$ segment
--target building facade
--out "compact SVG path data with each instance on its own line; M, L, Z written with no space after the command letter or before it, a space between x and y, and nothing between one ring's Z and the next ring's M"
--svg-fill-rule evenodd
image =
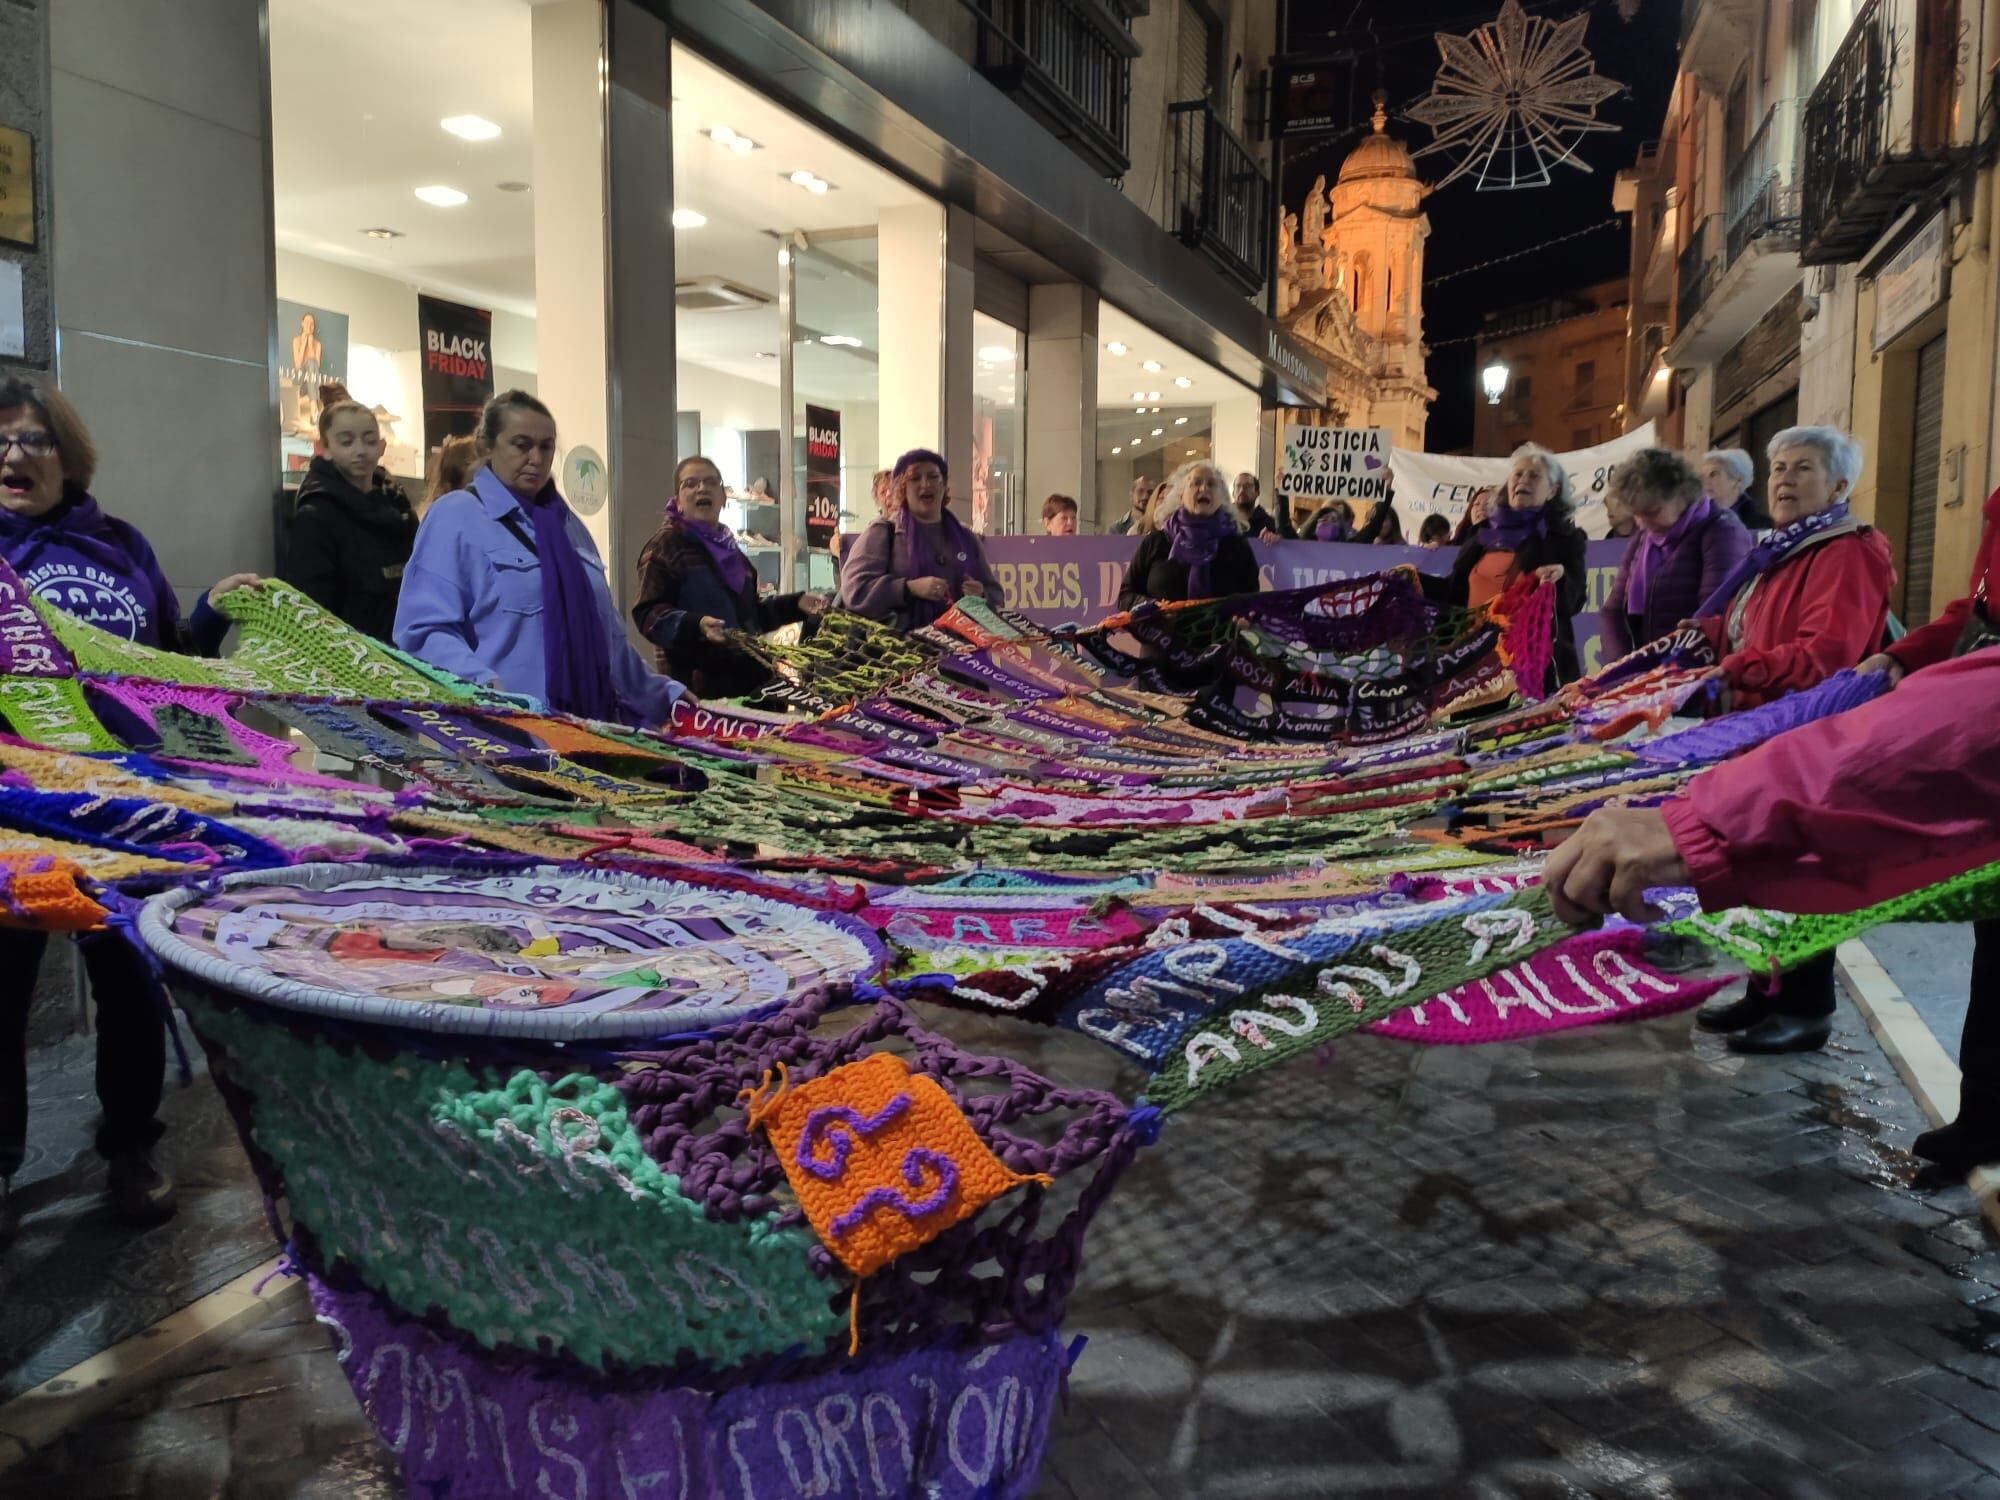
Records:
M1617 181L1614 206L1632 216L1625 424L1656 419L1667 439L1692 449L1744 446L1762 468L1769 436L1793 422L1834 424L1854 432L1867 455L1854 506L1892 541L1898 566L1897 615L1918 624L1963 590L1979 531L1980 502L2000 479L1993 438L2000 412L1997 367L1994 156L2000 149L2000 0L1684 0L1681 71L1660 136Z
M1282 326L1326 365L1326 403L1319 420L1333 426L1386 428L1397 446L1421 452L1430 406L1437 394L1426 382L1422 295L1425 242L1431 229L1422 205L1429 189L1420 181L1406 146L1389 134L1382 96L1378 93L1371 131L1344 161L1329 192L1323 178L1315 182L1298 211L1280 210L1275 306Z
M1077 496L1087 525L1121 514L1131 477L1204 456L1270 475L1272 408L1319 406L1325 371L1264 312L1272 230L1269 154L1253 109L1277 35L1275 0L910 0L536 0L186 0L171 7L23 0L1 15L0 124L29 130L38 169L34 243L0 251L23 268L26 338L0 362L54 371L97 432L104 503L158 539L169 577L193 591L230 567L270 568L286 512L284 482L306 463L321 384L337 378L386 422L394 472L420 487L427 457L477 402L443 391L440 371L476 368L476 385L533 389L556 411L574 505L597 536L622 593L684 454L714 457L767 579L797 586L830 579L829 531L871 520L871 474L913 445L943 451L961 513L992 530L1023 529L1049 491Z
M1588 448L1623 432L1628 318L1628 287L1616 280L1569 295L1488 314L1479 337L1476 367L1482 371L1497 363L1507 371L1499 402L1484 402L1475 409L1473 453L1486 456L1505 455L1526 442L1537 442L1560 452Z

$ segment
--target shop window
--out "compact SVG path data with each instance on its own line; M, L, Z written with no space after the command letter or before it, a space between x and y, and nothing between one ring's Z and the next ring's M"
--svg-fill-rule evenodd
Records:
M975 313L973 324L974 361L973 470L970 482L970 516L976 531L1012 535L1036 529L1029 519L1039 516L1040 498L1025 495L1024 336L1020 330L984 313Z

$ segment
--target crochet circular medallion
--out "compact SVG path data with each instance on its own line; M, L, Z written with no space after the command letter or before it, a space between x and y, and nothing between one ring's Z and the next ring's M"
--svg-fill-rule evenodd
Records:
M821 985L864 978L878 971L884 951L862 923L757 896L673 881L544 867L497 874L326 863L229 877L217 889L170 891L148 902L138 921L142 938L168 965L229 993L299 1011L431 1031L563 1040L653 1037L739 1023Z

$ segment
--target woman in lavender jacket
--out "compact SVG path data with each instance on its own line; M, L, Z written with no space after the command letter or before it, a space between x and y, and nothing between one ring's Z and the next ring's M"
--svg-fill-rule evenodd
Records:
M901 455L891 473L892 512L876 522L850 547L841 573L841 594L848 610L906 631L927 626L949 610L960 596L983 597L997 608L1004 604L1003 591L986 558L978 537L950 513L945 460L935 452L919 449Z
M1734 514L1702 495L1702 478L1685 458L1664 449L1640 449L1613 470L1607 481L1607 503L1615 499L1632 514L1637 526L1600 613L1605 638L1604 657L1611 661L1668 633L1694 613L1753 546L1750 534Z

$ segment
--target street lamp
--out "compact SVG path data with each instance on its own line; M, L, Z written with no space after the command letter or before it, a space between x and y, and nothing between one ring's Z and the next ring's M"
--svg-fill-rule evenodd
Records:
M1510 368L1504 360L1496 358L1481 371L1481 382L1489 405L1498 406L1510 376Z

